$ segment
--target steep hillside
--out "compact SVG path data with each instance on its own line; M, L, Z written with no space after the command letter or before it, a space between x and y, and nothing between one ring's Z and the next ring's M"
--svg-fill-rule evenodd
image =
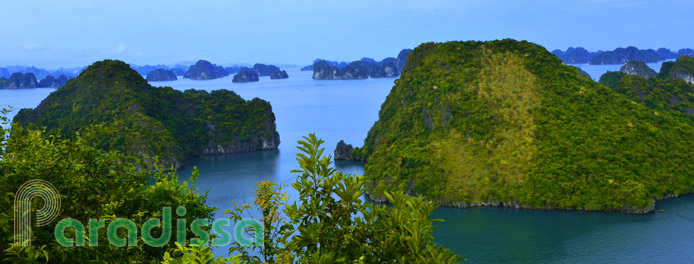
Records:
M33 124L47 129L47 134L59 135L69 138L75 138L75 132L81 132L91 145L110 150L117 150L147 160L159 155L161 164L180 167L185 157L197 155L242 152L278 148L279 136L275 128L275 118L269 103L257 98L247 101L230 91L220 90L211 92L192 90L181 92L168 87L159 88L150 86L142 76L121 61L106 60L95 63L83 71L79 76L49 95L36 109L22 109L13 120L23 125Z
M617 210L634 213L652 211L655 199L694 191L694 164L689 160L694 153L694 130L691 125L669 114L651 110L593 81L574 68L566 65L542 47L525 41L503 40L486 42L423 43L410 54L401 77L396 83L381 108L379 119L369 131L364 147L355 151L351 156L369 160L364 171L372 198L382 200L384 191L403 190L413 195L422 195L443 205L463 207L489 205L536 208L557 208L599 210Z

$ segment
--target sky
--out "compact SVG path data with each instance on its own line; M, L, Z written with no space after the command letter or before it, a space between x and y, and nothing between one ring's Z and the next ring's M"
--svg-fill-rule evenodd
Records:
M316 58L343 61L351 61L366 57L380 59L396 56L402 48L414 48L422 43L464 40L489 40L511 38L530 41L541 45L549 50L580 46L590 50L612 50L618 47L635 46L639 48L694 48L694 0L612 0L554 1L534 0L513 1L489 0L400 0L311 0L299 1L277 0L165 0L82 0L4 1L0 18L4 35L0 40L0 65L26 65L50 69L85 66L102 59L119 59L132 64L144 65L188 63L203 59L222 65L262 63L308 65Z

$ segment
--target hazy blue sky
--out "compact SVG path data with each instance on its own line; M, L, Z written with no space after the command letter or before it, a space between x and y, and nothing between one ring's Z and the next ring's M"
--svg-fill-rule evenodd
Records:
M156 1L146 0L85 0L3 1L1 20L4 36L0 41L0 65L32 65L49 68L81 66L106 58L120 59L133 64L169 64L206 58L216 64L248 63L309 64L317 57L336 60L354 60L366 56L378 59L396 55L401 48L413 48L422 42L460 40L487 40L507 38L523 39L540 44L549 49L583 46L590 50L607 49L632 45L642 48L694 48L694 0L634 0L537 1L437 0L395 1L383 0L315 0L297 1L275 0Z

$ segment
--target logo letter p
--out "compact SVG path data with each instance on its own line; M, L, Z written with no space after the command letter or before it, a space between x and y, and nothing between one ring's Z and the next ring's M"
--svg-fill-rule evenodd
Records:
M57 217L60 207L61 201L60 196L56 188L48 182L40 179L36 179L25 182L18 190L15 195L14 208L14 244L20 246L31 246L31 203L34 197L41 197L44 203L42 208L36 211L36 226L43 226L47 225Z

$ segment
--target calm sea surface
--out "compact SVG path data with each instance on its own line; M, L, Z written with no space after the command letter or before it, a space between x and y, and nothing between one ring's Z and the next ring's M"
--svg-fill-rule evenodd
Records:
M473 263L694 263L694 195L658 202L655 207L666 211L645 215L594 212L518 210L502 208L484 208L470 209L438 208L431 217L445 219L433 233L437 242L453 250ZM186 165L179 173L184 180L195 165L202 171L196 185L202 191L209 190L208 203L218 208L217 217L222 218L223 209L231 209L231 203L253 202L256 182L266 180L282 183L291 184L296 177L288 172L297 168L295 142L311 132L325 140L326 153L331 153L340 139L360 147L369 129L378 118L378 112L393 84L393 78L339 81L317 81L311 79L311 72L301 72L296 69L288 69L289 79L275 81L263 76L259 82L238 84L231 82L231 77L206 81L183 80L151 83L156 86L170 86L179 90L195 88L210 91L220 89L233 90L247 100L257 97L270 101L277 119L277 128L282 142L278 150L236 154L199 157L187 160ZM0 90L0 106L11 105L16 109L35 106L53 90L49 88L19 90ZM575 65L586 71L596 80L603 72L618 70L620 66ZM336 162L336 167L343 172L363 174L363 162ZM227 248L217 248L214 254L226 256ZM648 65L658 71L660 63ZM292 188L288 187L289 196L296 196Z

